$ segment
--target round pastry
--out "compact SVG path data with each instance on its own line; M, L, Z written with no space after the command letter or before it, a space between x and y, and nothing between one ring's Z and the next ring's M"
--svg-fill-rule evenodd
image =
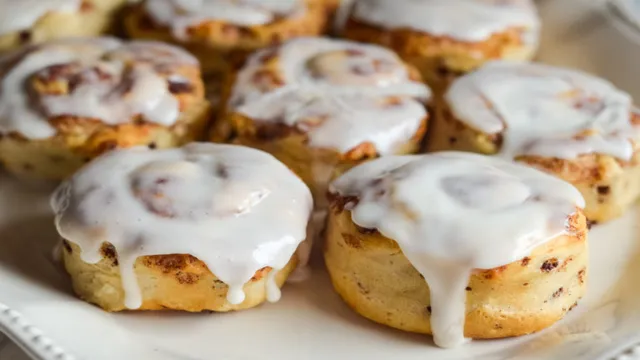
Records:
M444 152L436 154L382 157L352 169L332 183L330 192L331 206L325 253L326 265L336 290L349 306L362 315L376 322L407 331L434 335L434 343L445 348L462 344L466 338L484 339L517 336L538 331L551 325L563 317L584 294L587 266L587 221L581 209L583 200L579 192L568 183L532 168L496 158L467 153Z
M237 143L262 149L274 155L298 174L311 188L318 206L325 202L327 184L335 168L344 169L362 161L382 155L411 153L416 151L426 130L427 116L425 105L430 93L415 70L405 64L390 50L376 46L323 38L303 38L290 41L278 47L263 50L252 56L227 87L226 112L214 127L214 141L225 141L231 135Z
M134 38L152 39L177 43L185 47L200 59L205 73L216 72L225 73L240 66L249 54L258 49L282 42L295 37L317 35L323 32L327 23L327 7L323 0L197 0L188 2L175 0L145 0L142 4L132 11L125 20L125 26L130 36Z
M95 36L110 31L114 24L115 15L128 0L0 0L0 52L28 44L39 43L65 37L80 37Z
M278 301L281 287L296 263L295 251L306 235L306 227L313 204L308 188L285 166L266 153L245 147L204 143L193 143L177 149L155 150L136 148L113 151L93 161L60 186L52 198L56 226L64 242L63 257L64 265L72 279L74 291L83 299L108 311L169 309L191 311L227 311L251 308L267 300Z
M445 95L442 103L438 107L436 119L432 123L430 139L426 148L430 151L453 150L472 151L520 161L557 175L577 187L582 193L586 201L585 212L590 221L601 222L620 216L640 195L640 117L629 95L615 88L612 84L581 72L538 64L503 62L493 62L480 69L455 81Z
M526 60L532 58L537 48L540 26L536 10L531 0L509 0L505 1L487 0L356 0L354 9L346 26L344 35L348 38L358 41L375 43L390 47L400 54L405 60L414 65L421 71L426 81L438 92L452 76L472 70L488 60L495 59Z
M11 173L56 180L66 177L87 161L107 150L138 145L161 148L177 146L201 138L209 121L209 103L205 99L197 60L181 49L159 43L147 42L124 43L112 38L88 38L84 39L63 40L29 47L11 53L0 59L0 160Z

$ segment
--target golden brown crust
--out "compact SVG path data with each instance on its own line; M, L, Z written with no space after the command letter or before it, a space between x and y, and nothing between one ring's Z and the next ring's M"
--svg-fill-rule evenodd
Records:
M405 60L419 69L423 77L436 93L442 93L447 78L473 70L487 61L496 59L515 60L528 60L532 58L535 48L524 41L526 29L514 27L493 35L484 41L476 42L461 41L447 36L436 36L406 28L386 29L352 18L348 20L344 32L344 37L357 41L377 44L393 49Z
M337 176L364 161L372 159L378 156L374 146L370 143L364 143L345 153L341 153L335 150L309 147L307 135L287 126L274 124L270 130L265 130L264 125L256 121L237 113L231 113L225 118L233 127L234 136L231 142L236 144L253 147L270 153L286 165L295 173L310 187L317 208L324 208L327 184ZM408 154L417 152L420 147L422 138L426 130L427 119L425 118L420 129L416 133L413 138L398 148L398 154ZM262 131L257 131L259 127L263 127Z
M194 141L202 140L210 120L210 104L203 99L184 111L176 123L170 127L143 122L110 126L95 120L66 117L56 119L55 123L58 133L53 137L41 140L28 139L14 133L0 137L0 161L9 172L20 176L53 180L62 180L92 159L109 150L140 145L145 145L155 149L175 147Z
M64 115L48 118L48 123L55 131L54 136L43 139L29 139L16 132L0 134L0 160L10 172L23 176L56 180L62 180L90 160L109 150L144 145L154 148L166 148L179 146L193 141L204 140L211 115L211 104L205 99L204 86L198 65L175 64L169 67L158 66L156 70L158 75L166 79L169 90L178 101L180 114L176 122L170 127L146 121L141 115L136 115L125 122L115 125L109 125L98 119L78 116ZM87 68L76 62L51 66L36 72L28 81L24 90L32 104L39 104L46 95L66 95L85 82L87 77L94 76L98 82L109 82L111 76L97 68ZM124 98L130 93L130 87L121 86L113 91L122 91L119 95ZM124 73L142 60L126 60ZM21 59L17 57L16 62L2 68L6 73ZM24 55L31 53L28 47ZM121 84L126 85L125 79Z
M467 290L467 311L464 335L471 338L488 339L523 335L544 329L562 318L574 305L584 293L587 270L587 222L583 213L579 211L568 219L570 233L559 237L537 248L527 257L499 268L476 270L470 278ZM330 214L325 249L325 260L334 287L349 306L362 315L376 322L406 331L431 334L429 288L425 281L402 253L397 243L375 231L360 229L352 222L350 212L339 209L348 199L334 197L332 210Z
M229 311L247 309L261 304L266 300L265 286L266 276L272 269L268 267L259 270L244 287L246 298L242 304L232 305L226 301L227 286L214 275L202 261L188 254L142 256L135 262L135 271L143 296L143 304L138 310L177 310L193 312L206 311ZM116 249L109 244L104 244L101 250L103 259L96 264L86 264L80 257L81 248L70 242L64 241L62 254L65 267L72 279L73 287L79 297L108 311L120 311L127 310L124 304L124 291L121 284L119 267ZM281 287L298 262L295 255L284 269L280 271L276 277L277 284Z
M225 78L222 94L222 102L227 107L222 107L212 128L211 137L212 142L231 142L260 149L270 153L286 165L310 187L317 208L324 208L328 183L335 177L356 165L379 156L377 147L372 142L363 142L344 152L333 149L315 148L308 145L308 135L298 127L276 122L268 122L250 118L240 113L232 111L229 101L236 77L236 73L229 73ZM256 73L254 81L266 92L275 90L285 85L284 81L279 71L279 59L275 47L266 51L261 59L263 68ZM421 120L420 126L411 138L397 148L396 155L416 153L420 148L428 127L429 115ZM421 80L419 72L412 66L405 64L410 79L417 82ZM398 99L396 96L389 96L385 105L393 106ZM316 124L318 119L308 119L307 124ZM310 125L306 129L312 129Z
M301 142L305 147L308 142L308 135L299 128L280 123L262 122L248 117L239 113L232 113L227 115L227 121L229 121L233 130L234 137L233 141L238 142L252 144L275 142L288 138L293 138L295 142ZM333 150L326 149L333 154L338 162L359 162L378 157L378 151L374 143L368 142L364 142L343 153ZM427 126L428 116L421 120L420 126L409 141L405 148L408 153L416 152L427 130Z
M324 3L327 15L327 22L325 26L325 33L334 35L339 36L337 27L336 26L338 18L340 14L341 8L342 6L346 6L344 0L319 0Z
M316 148L308 146L308 136L294 128L280 124L266 124L237 113L226 114L223 121L231 125L233 136L231 142L236 144L253 147L270 153L286 165L295 173L310 187L317 208L324 208L326 190L330 181L354 166L379 156L375 147L371 142L365 142L356 146L349 151L342 153L332 149ZM397 155L416 153L420 148L422 139L426 131L427 125L427 117L421 121L421 126L411 139L397 148ZM222 137L213 135L215 140Z
M228 104L236 79L236 72L226 74L221 97L223 106L220 110L218 120L212 129L212 141L217 142L224 142L236 137L243 138L253 141L270 141L291 136L305 136L299 127L289 126L281 123L256 121L231 110L232 104ZM263 92L273 91L285 85L285 82L280 71L280 60L277 54L277 47L271 47L265 51L261 58L262 68L255 73L253 81L258 84ZM365 143L357 146L339 156L356 161L355 157L363 154L377 156L377 150L371 148L372 144ZM422 78L415 67L405 64L405 68L409 79L416 82L421 82ZM427 131L427 115L411 140L420 142ZM385 105L394 106L398 101L398 96L387 96ZM315 123L314 119L309 119L308 123ZM367 147L372 151L366 151ZM309 125L308 129L313 128Z
M46 42L52 40L67 37L86 37L95 36L111 32L117 24L117 14L126 4L128 0L83 0L78 12L51 12L41 17L31 28L0 35L0 53L26 45Z
M585 213L592 222L604 222L618 217L640 197L640 144L634 143L634 155L628 162L608 155L594 153L581 155L574 159L551 158L536 156L517 156L517 160L557 176L574 185L580 190L586 201ZM453 115L445 101L439 100L436 106L435 116L430 123L430 131L426 147L427 152L445 151L450 150L475 152L487 155L493 155L499 153L503 139L502 134L485 134L468 126ZM631 114L633 123L638 123L640 118L637 114Z
M178 44L184 47L200 59L205 73L223 73L240 67L249 54L256 50L280 43L296 37L321 35L327 25L327 9L322 0L306 0L307 10L304 15L292 18L285 18L279 19L269 24L256 26L241 26L222 21L205 21L188 29L189 41L182 41L175 38L171 33L170 29L155 23L146 13L143 6L138 6L131 10L125 19L125 27L129 35L134 38L155 40Z

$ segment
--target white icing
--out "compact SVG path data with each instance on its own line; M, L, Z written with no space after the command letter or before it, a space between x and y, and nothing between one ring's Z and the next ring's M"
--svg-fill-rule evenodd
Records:
M179 116L179 101L169 92L167 79L158 72L171 73L171 67L184 64L197 65L197 61L183 50L154 42L139 42L123 43L113 38L93 38L56 41L7 55L8 60L0 58L0 68L5 67L7 72L0 79L0 132L17 132L28 138L41 139L55 135L56 129L48 122L49 118L66 115L93 118L110 125L125 123L140 115L147 121L169 126L175 123ZM35 98L37 106L27 88L32 76L51 76L51 67L65 64L77 67L73 75L80 83L64 95L39 95ZM10 60L17 58L17 64Z
M606 81L580 72L538 64L522 64L507 62L493 62L475 72L458 79L452 84L445 97L455 117L472 128L490 134L503 133L503 143L498 156L512 159L520 155L534 155L567 159L572 159L584 154L597 153L610 155L625 160L630 160L633 155L633 142L640 138L640 126L635 126L631 123L632 101L629 95L617 89Z
M283 16L292 16L304 10L305 6L303 0L146 0L144 7L153 20L162 25L170 26L175 37L182 39L188 39L188 28L209 20L221 20L241 26L252 26L268 24Z
M257 271L265 267L273 268L265 280L268 301L277 301L281 294L275 282L275 274L285 267L301 242L305 239L307 222L313 205L310 192L301 180L269 154L241 146L195 143L179 149L153 151L141 148L114 151L102 156L85 167L59 188L52 198L52 206L56 214L56 226L62 237L80 246L82 259L88 263L95 263L101 260L100 248L105 241L116 247L125 297L125 305L132 309L138 308L142 301L133 266L137 258L150 255L189 254L204 262L212 273L229 286L227 300L234 305L244 302L243 285L249 281Z
M446 36L465 41L479 41L486 40L494 34L516 27L525 29L528 33L527 37L529 42L537 42L540 23L532 0L395 0L356 0L353 17L364 22L388 28L409 28L437 36Z
M310 146L336 149L344 153L364 142L372 142L380 154L389 154L413 136L426 116L426 111L423 102L430 97L430 90L423 84L411 80L405 66L393 52L381 47L323 38L304 38L293 40L276 49L269 49L256 53L238 75L229 105L236 111L259 121L278 122L295 127L308 134ZM265 71L263 57L276 50L279 62L277 68L283 84L275 89L266 89L261 78Z
M73 12L79 9L81 2L80 0L0 0L0 35L31 28L41 17L50 12Z
M473 269L489 269L505 265L529 255L533 249L567 232L566 225L567 217L584 206L584 199L573 186L552 176L526 166L496 158L466 153L442 152L426 155L383 157L361 165L349 171L332 184L331 191L344 196L355 196L360 200L345 207L350 210L353 221L359 226L377 229L385 236L395 240L412 265L422 274L429 286L431 298L431 326L436 344L443 347L452 347L465 343L464 332L466 288Z

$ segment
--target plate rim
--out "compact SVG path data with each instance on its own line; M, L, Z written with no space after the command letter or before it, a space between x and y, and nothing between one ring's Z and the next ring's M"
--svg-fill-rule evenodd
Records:
M35 360L77 360L77 357L58 345L56 341L47 335L35 325L34 325L23 315L0 301L0 332L3 333L29 356ZM597 358L599 360L640 360L640 338L633 336L630 340L611 349Z
M57 342L47 335L41 330L30 322L24 315L5 304L0 301L0 331L4 334L28 355L35 360L76 360L76 357L57 344Z

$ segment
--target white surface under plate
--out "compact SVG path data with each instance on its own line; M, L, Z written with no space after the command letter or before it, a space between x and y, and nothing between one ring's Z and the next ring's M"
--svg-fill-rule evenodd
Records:
M24 184L0 174L0 329L35 358L47 360L83 359L88 360L199 360L212 359L235 360L263 359L294 360L302 359L317 360L335 357L341 359L401 359L405 360L490 359L577 359L620 360L640 359L640 211L634 210L619 220L593 228L589 238L591 257L587 295L567 317L553 327L540 333L520 338L494 341L475 341L460 349L444 350L434 347L429 337L404 333L371 323L348 309L333 291L320 261L315 261L312 280L301 284L288 284L279 303L269 304L247 311L227 314L137 313L108 314L75 298L70 291L68 278L50 258L56 238L48 205L48 194L52 187ZM634 70L640 55L640 46L624 38L597 10L602 3L594 0L547 0L540 2L545 23L541 59L556 64L576 67L607 77L640 99L640 75ZM5 347L0 334L0 359L14 360L18 355L15 349Z

